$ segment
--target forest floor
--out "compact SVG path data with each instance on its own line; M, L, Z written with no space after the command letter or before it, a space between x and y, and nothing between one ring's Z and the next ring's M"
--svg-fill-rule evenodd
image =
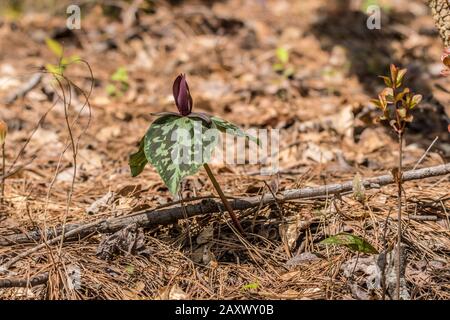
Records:
M412 169L436 137L440 137L417 168L447 163L450 156L450 143L447 128L450 111L449 79L439 76L442 45L424 0L397 0L394 5L383 5L381 30L366 29L367 14L360 5L341 11L324 0L306 1L274 1L232 0L215 2L183 1L176 5L158 0L149 13L140 12L138 21L125 4L118 20L92 4L83 16L80 30L66 30L65 6L50 12L26 12L18 19L0 20L0 116L9 126L6 147L6 169L16 171L5 180L5 201L0 208L0 243L12 235L127 215L176 201L150 164L139 177L132 178L128 166L128 155L135 152L152 119L151 112L175 111L171 86L177 74L186 72L196 112L212 113L246 128L276 128L280 132L279 178L259 175L258 165L226 165L212 162L211 166L227 195L235 197L254 196L269 192L266 182L280 191L350 181L359 173L364 179L389 173L397 164L397 142L390 128L376 123L377 110L370 102L384 85L377 76L387 74L390 62L408 68L407 85L425 97L406 136L404 155L405 170ZM375 263L378 255L359 254L344 247L320 245L320 240L343 231L364 237L380 252L394 247L397 232L395 184L365 191L365 201L359 202L350 194L276 203L238 212L247 235L243 239L231 230L227 214L201 215L169 225L133 230L124 241L132 241L130 249L104 255L98 254L99 245L114 241L108 234L94 233L80 239L49 245L20 259L10 269L0 271L0 278L29 278L48 273L48 281L32 287L0 288L0 299L382 299ZM404 182L405 199L403 227L406 251L405 294L412 299L450 299L450 178L446 176ZM2 103L47 65L58 61L44 41L48 36L63 44L66 56L76 55L89 63L94 79L89 108L81 91L72 89L67 118L57 82L46 72L35 88L8 105ZM203 170L183 182L183 198L214 195L214 190ZM93 81L86 65L78 63L67 68L65 75L87 94ZM0 265L44 241L0 245ZM285 69L292 69L290 77L274 72L278 47L290 53ZM77 144L75 177L73 186L74 159L66 118L71 125L71 134ZM122 66L128 77L120 84L110 78ZM101 198L109 200L102 206L91 206Z

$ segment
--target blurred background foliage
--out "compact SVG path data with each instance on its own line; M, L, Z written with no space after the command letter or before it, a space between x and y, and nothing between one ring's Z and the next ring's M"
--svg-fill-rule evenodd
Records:
M84 10L89 10L96 6L101 6L104 15L118 20L123 9L135 3L137 4L140 12L148 13L149 14L154 12L154 7L157 0L143 0L139 1L127 0L83 0L79 1L67 0L41 0L37 1L29 0L2 0L0 3L0 19L15 20L28 13L44 13L54 15L66 14L67 7L71 5L78 5L83 13ZM168 1L171 2L178 2L176 1Z

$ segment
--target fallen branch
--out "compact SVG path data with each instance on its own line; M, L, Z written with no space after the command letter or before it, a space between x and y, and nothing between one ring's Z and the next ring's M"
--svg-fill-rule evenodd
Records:
M43 284L47 282L49 276L48 272L46 272L39 275L31 277L32 278L12 278L0 279L0 288L24 287L31 287Z
M129 216L104 219L86 224L72 224L66 226L67 235L70 239L81 238L96 232L103 233L110 233L115 232L130 224L136 224L141 227L149 227L153 225L166 225L175 223L181 219L198 215L222 212L224 209L221 202L210 199L205 199L198 203L185 206L186 212L186 216L180 206L158 210L151 210L135 213ZM228 200L234 210L243 210L260 205L266 205L278 201L285 201L333 195L352 191L353 187L353 181L349 181L341 184L334 184L317 187L287 190L280 193L276 200L271 193L263 195L263 199L259 196L234 199ZM450 174L450 163L442 165L404 172L403 181L408 181L443 175ZM24 235L13 235L0 239L0 246L37 241L41 239L41 231L35 231ZM384 175L368 179L361 181L366 189L376 188L394 183L394 178L390 175ZM60 229L56 229L52 228L47 231L47 237L51 239L60 234Z
M208 214L222 212L225 210L222 203L209 199L196 204L186 205L184 209L178 206L171 208L156 210L152 210L123 217L104 219L86 224L74 224L66 226L65 240L79 239L94 233L110 233L115 232L131 224L135 224L140 227L148 227L156 225L166 225L175 223L181 219L198 215ZM265 194L262 196L249 197L236 199L230 199L230 204L234 210L243 210L262 205L266 205L278 201L284 201L327 196L353 191L353 181L349 181L341 184L334 184L317 187L312 187L282 191L276 200L271 193ZM447 164L404 172L403 181L409 181L450 174L450 163ZM47 245L53 244L60 240L61 227L58 229L50 229L46 233L48 240L46 244L42 243L18 255L3 265L0 269L7 270L15 263L22 258L41 249ZM40 241L42 234L38 231L23 235L13 235L0 239L0 244L2 246L35 241ZM390 175L384 175L368 179L361 181L366 189L376 188L394 183L394 178Z

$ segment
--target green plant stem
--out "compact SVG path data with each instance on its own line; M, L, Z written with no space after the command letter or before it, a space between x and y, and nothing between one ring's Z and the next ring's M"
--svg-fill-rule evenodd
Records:
M4 195L5 185L6 173L5 169L6 165L5 154L5 143L3 143L1 147L2 149L2 175L1 192L1 203L4 203Z
M222 190L219 184L215 178L209 166L205 162L204 167L212 183L225 207L229 213L234 225L241 234L244 235L244 231L237 218L232 208Z
M402 220L401 222L402 214L402 202L401 198L402 194L402 164L403 142L403 133L401 130L398 134L399 151L397 184L398 188L398 228L397 251L397 267L396 292L397 300L400 300L400 289L401 267L401 249L402 231L401 226Z

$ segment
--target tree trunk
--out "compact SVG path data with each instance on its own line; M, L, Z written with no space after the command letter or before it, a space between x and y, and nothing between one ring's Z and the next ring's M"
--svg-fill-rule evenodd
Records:
M450 0L430 0L428 3L437 28L438 28L440 35L444 43L445 47L450 47Z

